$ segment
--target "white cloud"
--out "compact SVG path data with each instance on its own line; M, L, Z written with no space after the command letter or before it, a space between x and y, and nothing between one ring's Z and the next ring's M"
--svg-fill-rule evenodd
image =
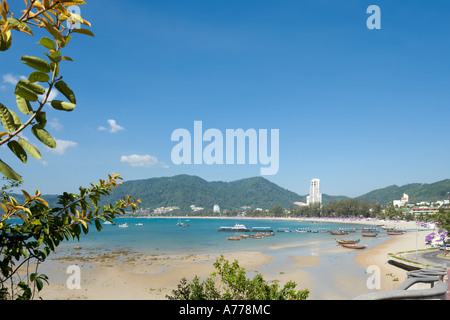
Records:
M109 128L108 128L101 126L97 129L99 130L102 131L107 131L111 133L114 133L125 129L125 128L117 124L116 120L112 119L108 119L107 121L109 125Z
M72 141L57 139L55 139L57 146L56 144L56 148L52 149L53 148L46 148L52 153L58 155L64 155L67 149L69 148L76 147L78 144L76 142Z
M168 165L163 162L160 162L156 157L149 155L139 155L133 154L135 155L123 156L121 157L120 161L126 163L127 163L134 167L142 167L149 168L158 165L162 166L164 168L169 168Z
M62 124L61 124L57 118L53 118L48 124L51 128L58 132L62 130L63 128Z
M19 80L28 79L24 76L16 76L12 74L6 74L2 76L3 80L3 83L7 83L12 85L16 85Z

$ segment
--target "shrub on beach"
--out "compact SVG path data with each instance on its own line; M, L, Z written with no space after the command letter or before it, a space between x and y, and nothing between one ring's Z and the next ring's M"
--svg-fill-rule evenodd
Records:
M277 282L269 283L263 279L262 275L258 274L252 279L247 278L245 269L239 266L239 262L236 260L231 263L222 256L219 257L214 264L216 271L211 274L211 276L204 281L202 283L197 275L190 283L184 277L180 282L176 290L173 290L171 296L165 296L170 300L307 300L310 291L307 289L295 291L296 284L292 281L287 282L282 288Z

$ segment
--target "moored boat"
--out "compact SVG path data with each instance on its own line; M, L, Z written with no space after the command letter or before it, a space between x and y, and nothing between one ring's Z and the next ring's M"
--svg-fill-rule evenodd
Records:
M250 229L246 227L246 226L242 224L237 224L236 222L235 226L231 227L228 227L224 226L220 227L217 231L234 232L249 232L250 230Z
M355 249L363 249L367 248L367 245L362 245L346 244L342 244L341 246L346 248Z
M402 235L406 232L403 230L388 230L387 233L387 235Z
M240 237L236 236L232 237L226 237L227 240L232 240L237 241L235 240L240 240Z
M361 233L361 236L366 237L377 237L378 233Z
M378 229L376 228L362 228L361 231L363 233L377 233L378 231Z
M346 235L349 233L347 232L342 231L336 232L330 231L330 234L333 235Z
M273 232L273 229L270 227L253 227L251 230L251 232L264 232L269 233Z
M346 244L355 244L361 241L359 240L361 239L349 240L340 239L336 240L337 243L341 245Z

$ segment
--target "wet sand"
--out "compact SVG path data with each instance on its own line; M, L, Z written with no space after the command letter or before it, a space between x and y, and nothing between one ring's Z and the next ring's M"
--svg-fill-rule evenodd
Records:
M384 291L392 290L407 278L406 271L388 263L390 259L389 253L395 253L415 250L417 245L417 249L424 249L428 247L425 244L425 237L430 232L418 231L420 232L411 231L401 235L397 235L375 247L367 249L360 253L355 257L355 261L360 265L366 269L370 266L374 265L380 267L381 283L381 290Z
M205 280L214 270L213 264L220 254L184 254L170 255L162 252L158 254L145 254L128 250L86 249L77 249L58 253L43 264L40 271L50 276L50 285L46 285L40 295L44 299L67 299L74 300L81 299L132 300L147 299L154 300L167 299L166 295L170 295L183 277L190 281L196 275ZM296 255L296 245L272 246L264 253L256 251L227 253L223 255L229 261L238 260L240 266L245 268L249 278L260 272L267 281L277 281L282 285L288 281L294 281L297 285L296 290L310 289L310 299L348 299L368 291L361 276L356 276L369 266L376 265L381 269L381 290L391 290L406 278L406 272L387 263L389 259L388 253L411 250L415 248L417 234L420 248L424 247L424 238L428 232L408 232L400 236L395 236L375 247L364 250L356 255L338 246L324 250L319 249L314 242L297 245L308 246L309 254ZM71 265L77 265L81 272L81 289L69 289L66 283L69 276L66 269ZM282 262L278 261L285 251L288 255L282 257ZM355 269L355 277L350 273ZM341 258L334 257L341 254Z

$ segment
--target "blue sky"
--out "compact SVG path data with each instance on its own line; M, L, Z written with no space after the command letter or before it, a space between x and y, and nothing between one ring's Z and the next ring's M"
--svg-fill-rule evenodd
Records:
M207 180L235 180L259 175L261 165L173 165L170 151L177 144L169 139L176 128L185 128L193 133L194 120L202 120L203 128L230 129L280 129L279 172L265 178L302 195L309 193L309 180L320 177L323 194L357 196L377 188L416 182L428 183L449 178L450 62L450 27L446 21L450 6L447 1L364 1L360 0L250 1L180 1L118 1L94 0L81 7L81 15L91 22L95 38L81 36L75 37L63 52L75 60L60 67L66 82L74 89L78 102L75 111L69 114L47 108L48 130L60 144L55 153L36 143L44 156L42 160L31 159L25 166L4 147L1 157L23 176L26 190L39 189L45 193L75 192L80 185L86 186L114 171L128 180L174 175L182 173L197 175ZM39 41L39 33L30 41L29 36L16 33L12 49L2 54L0 76L0 102L15 109L12 80L28 75L32 70L20 63L20 56L25 54L42 56L42 48L29 45ZM381 8L381 30L368 30L366 8L373 3ZM137 155L135 166L131 166L131 155ZM25 135L32 142L34 138L29 130Z

